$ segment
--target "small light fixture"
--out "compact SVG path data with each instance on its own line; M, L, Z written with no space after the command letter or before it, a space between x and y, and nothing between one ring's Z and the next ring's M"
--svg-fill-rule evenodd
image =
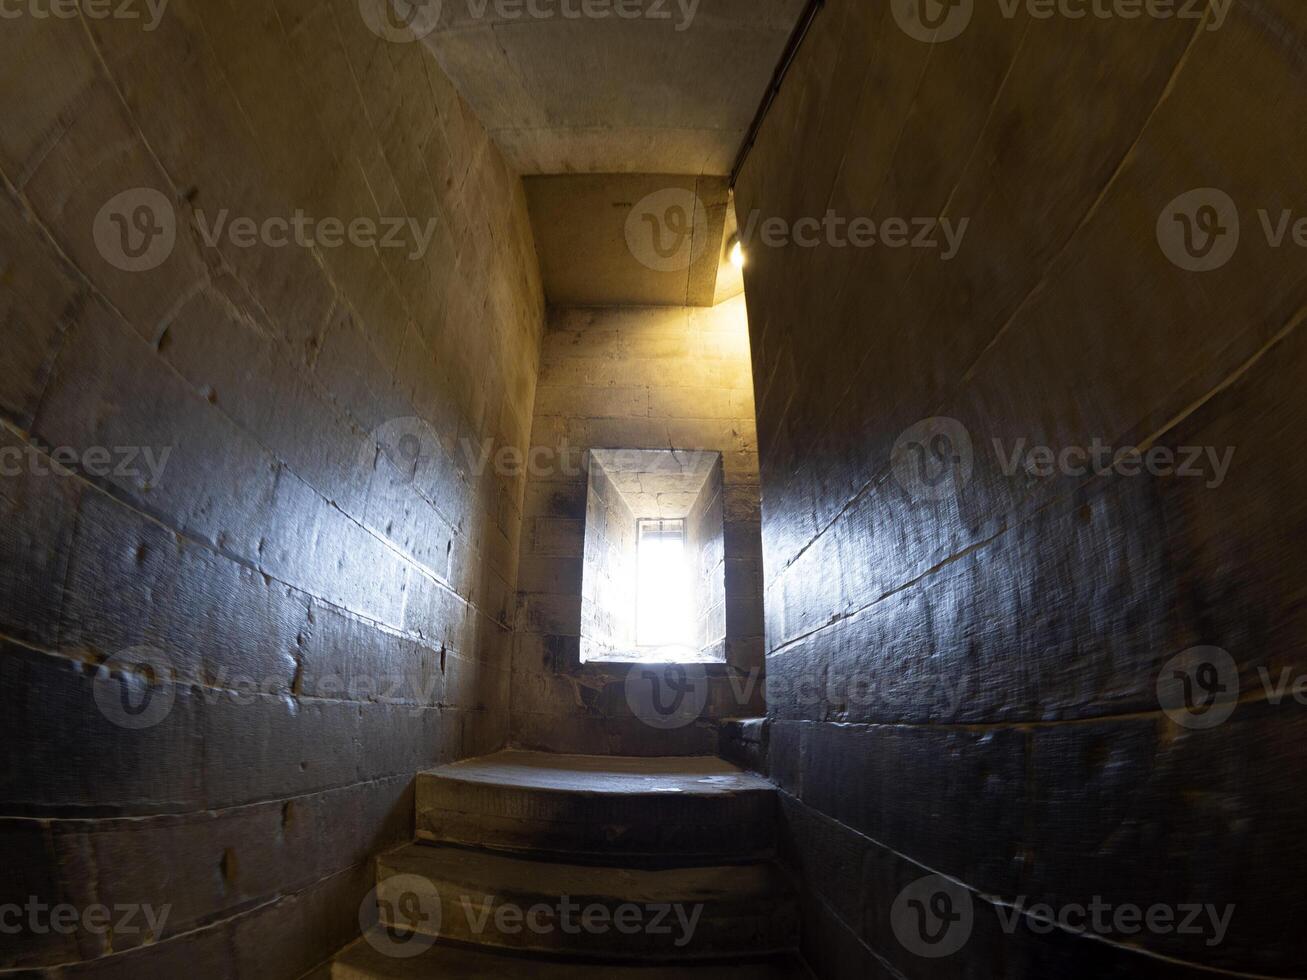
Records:
M736 235L730 248L729 257L731 264L738 269L743 269L746 263L746 259L741 239Z

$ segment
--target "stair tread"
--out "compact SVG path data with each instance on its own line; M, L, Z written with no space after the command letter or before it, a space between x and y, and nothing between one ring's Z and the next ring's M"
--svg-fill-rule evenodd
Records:
M539 791L605 796L643 795L729 796L747 792L772 792L775 788L765 778L745 772L727 761L714 757L638 757L569 755L509 749L486 756L460 761L423 772L421 776Z
M574 977L610 980L706 980L713 977L722 980L788 980L812 977L797 956L780 956L739 963L683 964L618 964L550 959L533 959L505 955L471 948L436 944L417 957L406 959L390 957L373 948L362 938L340 952L333 963L332 980L407 980L411 978L438 977L444 980L505 977L545 980L569 980Z
M778 866L770 862L649 869L538 861L507 854L417 843L405 845L384 854L379 861L382 868L396 873L417 874L434 881L453 883L467 888L470 894L531 894L595 898L610 896L616 901L637 902L759 900L791 894L792 886Z

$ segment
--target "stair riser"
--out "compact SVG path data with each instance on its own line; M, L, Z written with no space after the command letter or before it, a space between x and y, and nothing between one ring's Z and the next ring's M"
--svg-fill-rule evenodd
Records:
M747 858L771 852L775 846L776 822L774 795L763 791L700 798L681 794L620 796L571 794L461 782L422 775L417 785L417 832L420 839L513 850L586 855L638 855L671 860L700 857L722 860Z
M474 886L449 881L433 881L440 903L439 928L430 928L431 922L420 923L417 929L445 941L461 942L492 949L638 960L653 958L670 960L753 954L794 947L797 942L797 912L791 900L731 901L718 898L699 901L691 897L674 903L625 900L607 896L562 896L533 893L489 895ZM382 868L378 894L386 907L402 908L402 895L387 887L386 876L401 869Z
M731 961L717 959L701 962L649 962L620 964L607 961L584 962L555 956L523 957L514 954L438 943L413 958L397 959L378 951L365 940L360 940L336 958L332 968L331 980L425 980L436 977L446 980L641 980L812 980L811 975L792 954L768 958Z

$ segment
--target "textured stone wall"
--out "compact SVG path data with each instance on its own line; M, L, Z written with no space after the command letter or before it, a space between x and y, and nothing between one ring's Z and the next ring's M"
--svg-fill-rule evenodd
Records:
M552 309L543 344L523 520L518 625L513 663L513 741L523 746L595 753L667 754L716 752L716 735L708 722L714 718L758 714L761 710L762 623L757 471L747 329L742 298L711 308ZM683 726L661 730L649 727L633 712L625 690L625 671L582 666L579 660L586 481L582 459L588 449L680 449L721 451L724 469L726 666L708 669L704 709Z
M954 4L967 24L955 38L926 44L895 21L914 6L831 0L819 14L735 190L741 226L775 217L770 246L752 238L746 272L761 465L771 768L785 792L795 856L809 894L805 949L822 975L928 977L1191 976L1196 964L1255 974L1295 976L1307 958L1299 922L1306 803L1298 785L1307 757L1302 699L1291 695L1306 666L1301 542L1307 529L1307 464L1299 435L1307 416L1304 252L1290 233L1274 245L1284 212L1301 220L1306 12L1297 0L1249 0L1198 11L1206 19L1032 16L1027 4ZM1235 906L1223 938L1146 928L1085 936L1022 919L1009 935L995 912L1024 903ZM975 907L971 937L960 953L930 961L913 954L890 926L902 887L934 871L958 883ZM957 252L906 244L891 218L970 220ZM1200 714L1161 696L1178 672L1219 698L1229 718L1200 729ZM1151 454L1086 470L1077 451L1098 441ZM1202 644L1222 648L1206 674L1172 658ZM877 221L875 244L847 242L853 217ZM847 223L831 239L820 225L829 211Z
M0 35L0 591L0 834L5 865L0 903L134 906L130 928L54 931L26 928L0 936L0 965L66 977L296 978L355 934L374 852L411 834L414 771L499 747L507 737L509 659L523 476L484 462L484 449L526 448L544 309L521 187L421 44L385 42L367 28L355 0L172 0L156 24L102 17L6 16ZM366 237L367 224L407 218L400 249ZM311 247L293 229L297 210L322 223ZM158 929L146 927L143 906L170 910Z
M597 659L614 650L628 650L635 646L636 518L599 460L591 458L588 463L588 484L584 525L584 565L581 614L581 656L586 659Z
M691 586L694 605L692 614L695 642L706 656L723 659L726 628L724 509L724 492L721 463L716 463L685 519L686 535L686 552L690 565Z

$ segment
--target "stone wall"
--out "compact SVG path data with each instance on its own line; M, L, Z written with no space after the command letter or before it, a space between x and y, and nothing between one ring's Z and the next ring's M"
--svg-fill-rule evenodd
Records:
M0 833L7 866L0 903L135 906L130 928L0 935L0 968L58 966L58 977L292 978L304 973L355 934L374 852L411 835L413 775L418 768L495 749L506 741L510 644L523 478L483 465L484 448L527 447L544 307L520 183L420 44L385 42L367 28L355 0L172 0L156 24L102 17L6 17L0 36L0 457L0 741ZM389 238L394 218L406 219L399 249L366 234L370 222ZM313 247L294 229L297 210L321 223ZM161 927L146 930L140 905L169 910Z
M685 519L686 535L686 552L690 565L691 586L694 605L692 616L694 640L704 655L717 660L723 652L726 635L725 555L724 520L724 492L721 463L716 463Z
M1307 665L1302 542L1307 528L1307 461L1298 444L1307 413L1304 261L1300 245L1271 242L1285 209L1302 208L1302 128L1290 119L1304 102L1304 7L1293 0L1247 0L1195 19L1031 17L1027 5L956 4L970 21L956 38L925 44L895 22L895 5L832 0L820 12L735 188L741 227L775 218L770 247L753 237L746 271L761 464L771 769L785 792L793 849L809 895L804 948L823 977L1192 976L1196 964L1255 974L1293 976L1307 957L1294 901L1307 861L1300 831L1307 809L1296 782L1307 761L1303 704L1262 681L1297 680ZM1025 903L1235 906L1223 938L1147 928L1088 937L1024 920L1008 935L995 913ZM911 954L889 924L901 888L933 872L959 883L976 910L964 951L933 961ZM1158 696L1178 672L1203 682L1178 655L1203 644L1229 653L1218 674L1229 719L1202 730L1195 714ZM957 251L909 245L889 219L943 218L968 227ZM1149 452L1087 470L1067 448L1093 446ZM1220 239L1205 260L1203 240L1175 250L1186 219ZM1179 198L1194 188L1216 188L1237 206L1243 234L1232 256L1234 217L1217 193ZM853 217L877 221L876 244L847 242ZM828 212L846 223L832 239L822 225Z
M588 485L584 523L584 565L581 616L581 654L584 659L601 659L604 653L633 648L636 642L634 596L636 576L636 518L602 464L591 457L588 466Z
M746 321L742 298L711 308L562 308L551 311L542 350L532 435L532 459L524 506L518 625L513 665L513 742L522 746L593 753L672 754L717 751L711 719L761 713L762 624L757 469ZM624 689L625 672L580 665L579 657L586 480L582 460L588 449L679 449L721 451L724 469L726 666L707 669L711 689L698 722L668 730L652 729L633 714Z

